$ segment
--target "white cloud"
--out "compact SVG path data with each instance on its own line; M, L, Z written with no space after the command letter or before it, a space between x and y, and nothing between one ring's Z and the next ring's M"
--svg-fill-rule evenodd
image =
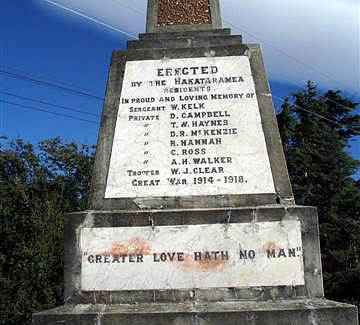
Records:
M270 1L258 0L222 0L221 5L225 28L230 22L242 30L257 36L260 40L255 39L244 34L244 40L262 44L269 78L292 82L303 86L307 79L311 79L324 88L338 88L360 95L359 82L360 77L359 64L359 4L357 0L274 0ZM134 35L144 32L145 26L146 0L135 0L130 2L126 0L65 0L51 0L73 9ZM233 34L239 34L239 31L233 28ZM271 44L271 48L265 44Z
M284 79L303 84L308 78L316 81L324 87L335 88L345 88L352 92L359 92L359 19L358 15L359 5L356 1L350 0L345 1L333 0L303 0L299 1L277 0L270 1L254 0L241 1L241 10L234 14L230 7L240 6L238 1L223 0L223 16L225 21L230 21L244 30L259 37L262 41L269 43L297 60L291 59L280 52L263 44L265 58L270 76L275 79ZM305 63L305 65L299 63L298 61Z

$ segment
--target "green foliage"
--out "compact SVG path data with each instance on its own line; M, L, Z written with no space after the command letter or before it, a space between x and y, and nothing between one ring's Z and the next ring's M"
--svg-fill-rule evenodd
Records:
M79 147L76 143L62 144L59 138L40 142L37 152L31 144L27 144L20 140L13 141L0 149L0 282L0 325L23 324L30 324L32 311L49 308L62 304L63 286L63 214L70 211L74 211L86 208L86 202L93 159L93 148L85 146Z
M279 127L282 138L290 176L297 204L314 206L318 207L319 213L321 247L326 297L360 305L360 291L357 285L360 278L360 196L359 183L351 177L359 168L360 162L352 158L348 151L349 143L353 137L360 134L360 115L355 112L357 105L350 100L342 96L339 91L329 91L320 98L315 85L309 82L305 90L293 94L294 102L286 101L283 105L283 110L278 116Z

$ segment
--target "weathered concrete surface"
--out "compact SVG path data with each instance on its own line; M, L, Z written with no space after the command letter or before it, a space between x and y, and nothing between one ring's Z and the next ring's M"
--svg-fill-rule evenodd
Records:
M224 29L219 28L221 29L211 29L195 31L182 31L162 33L156 33L158 32L150 33L140 33L139 36L139 40L147 40L154 39L152 40L161 39L167 39L171 40L179 38L186 38L212 36L227 36L231 35L231 29L227 28L222 28Z
M324 294L323 290L317 216L317 209L310 207L273 205L267 206L227 209L158 210L130 211L86 211L67 215L65 221L65 302L73 304L106 303L165 302L182 302L191 300L194 293L199 301L221 301L237 299L245 299L262 301L269 299L290 299L302 297L322 298ZM274 286L244 288L230 288L162 290L113 291L81 291L81 259L80 235L83 228L122 227L157 227L169 225L185 225L251 223L267 221L287 221L296 220L300 221L304 261L305 285L289 286L278 287Z
M81 305L73 306L69 305L38 313L33 315L33 325L53 325L57 324L68 325L167 325L358 325L358 317L356 307L323 299L308 299L304 300L270 301L263 302L241 301L216 302L200 303L196 302L164 304L144 303L129 305Z
M188 35L187 37L181 37L169 39L163 39L159 38L155 39L137 40L131 40L127 42L128 48L129 50L133 49L150 48L184 48L201 47L222 46L237 45L242 44L242 36L238 35L204 36L198 36L200 35L192 36Z

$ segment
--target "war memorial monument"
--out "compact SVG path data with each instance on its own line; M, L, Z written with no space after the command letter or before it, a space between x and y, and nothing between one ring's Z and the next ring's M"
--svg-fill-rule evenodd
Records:
M295 204L279 134L271 95L259 45L242 43L242 38L222 28L219 0L148 0L147 32L139 35L139 40L129 41L127 50L113 51L92 179L91 196L88 210L65 215L65 289L63 306L33 315L33 325L324 325L358 325L357 309L353 306L324 299L317 211L315 207L299 206Z

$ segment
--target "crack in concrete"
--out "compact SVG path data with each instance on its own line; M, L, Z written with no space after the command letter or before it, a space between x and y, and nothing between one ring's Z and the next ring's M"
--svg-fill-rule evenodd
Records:
M104 312L106 308L106 305L101 305L101 310L97 313L95 325L101 325L102 323L102 321L104 317Z

